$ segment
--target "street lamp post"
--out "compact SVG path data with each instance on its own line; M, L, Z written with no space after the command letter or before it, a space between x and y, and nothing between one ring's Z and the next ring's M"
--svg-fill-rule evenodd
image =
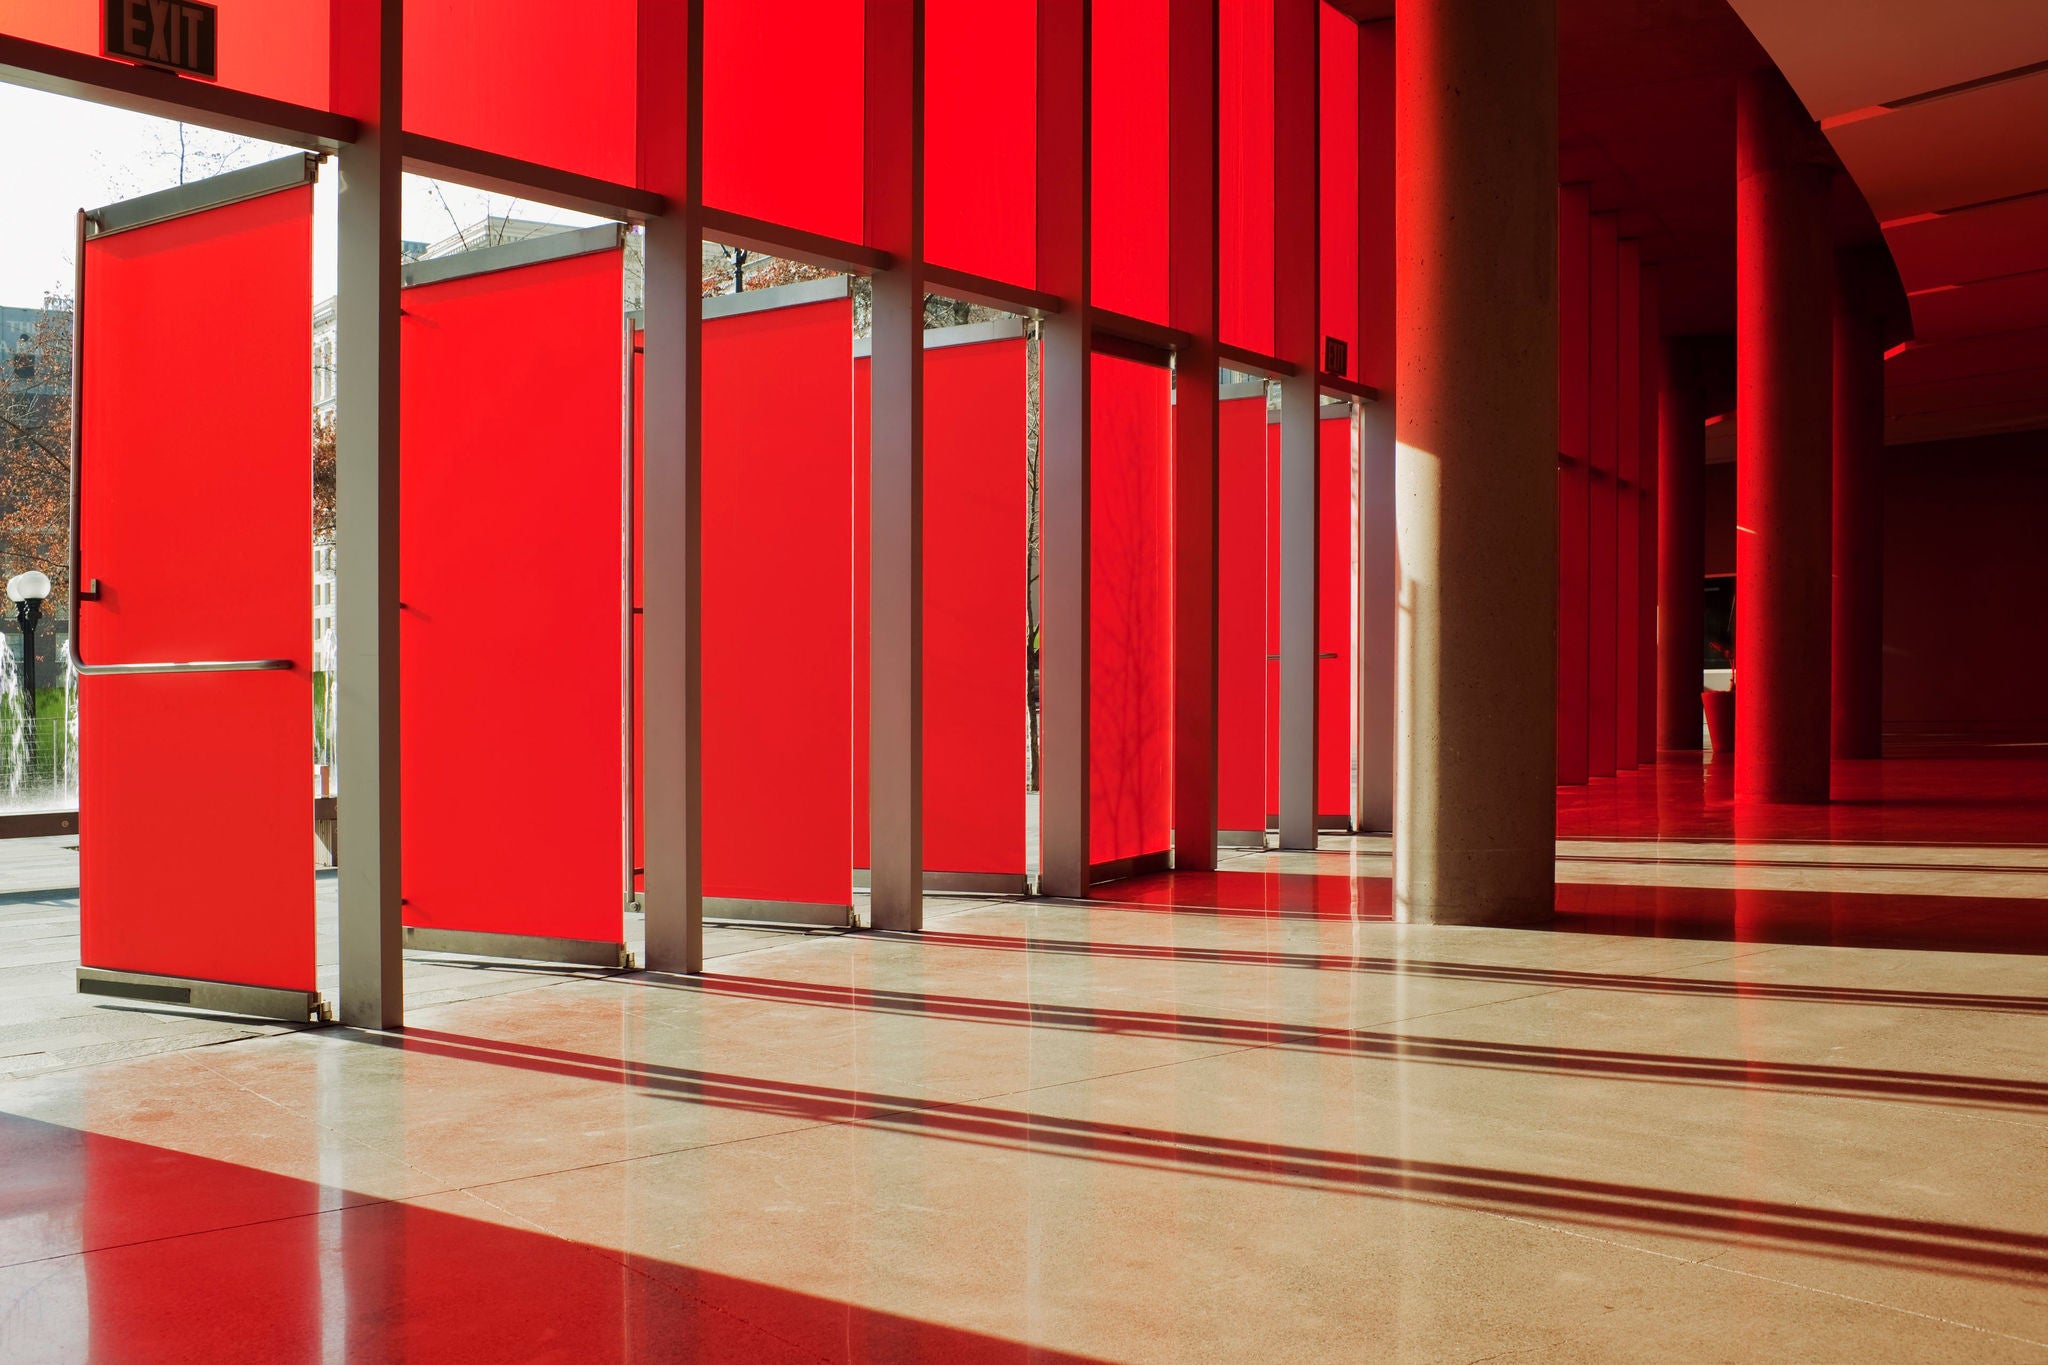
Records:
M7 597L14 603L23 641L23 686L25 701L26 747L32 764L36 756L35 636L43 605L51 590L50 579L40 571L31 570L11 577L6 584Z

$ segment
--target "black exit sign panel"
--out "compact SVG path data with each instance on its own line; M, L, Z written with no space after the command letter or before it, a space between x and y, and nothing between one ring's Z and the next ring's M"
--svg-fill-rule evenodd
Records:
M110 57L143 63L210 80L217 79L217 7L195 0L104 0L103 52Z

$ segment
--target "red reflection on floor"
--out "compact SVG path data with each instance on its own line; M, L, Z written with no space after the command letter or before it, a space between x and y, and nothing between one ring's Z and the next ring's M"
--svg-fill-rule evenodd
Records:
M1079 1361L1083 1358L685 1266L637 1257L402 1203L380 1201L251 1168L0 1114L0 1304L13 1303L0 1326L28 1337L0 1343L0 1356L134 1361L311 1360L669 1360L759 1362L794 1360Z
M1389 920L1392 916L1391 887L1387 879L1344 875L1349 860L1343 854L1328 857L1333 874L1286 872L1230 871L1152 874L1124 879L1091 888L1090 899L1127 908L1256 917Z
M2048 844L2048 761L2037 748L2017 746L2007 751L1977 749L1966 755L1834 763L1831 782L1834 800L1827 805L1769 805L1734 802L1731 764L1701 761L1699 755L1664 753L1656 764L1583 785L1558 788L1559 838L1674 839L1733 839L1739 841L1821 841L1847 843Z
M1726 845L1708 861L1730 865L1827 866L1781 849L1753 859L1745 856L1745 845L1815 843L1837 845L2048 846L2048 760L2030 749L1835 764L1833 804L1808 807L1735 803L1729 766L1669 753L1656 765L1559 791L1558 834L1562 840L1679 841ZM1720 941L2048 955L2048 905L2022 897L1673 886L1657 883L1658 850L1649 846L1625 860L1642 859L1642 882L1626 884L1559 883L1554 930ZM1090 900L1105 907L1163 913L1325 920L1388 920L1395 916L1389 879L1353 875L1351 854L1327 851L1312 858L1318 872L1237 870L1155 874L1093 887ZM1913 862L1916 871L1952 872L1961 892L1975 871L2014 869ZM1910 865L1886 858L1879 865L1902 868Z
M1557 929L1578 932L1697 940L2019 954L2048 954L2048 906L2032 899L1849 892L1560 883L1556 889Z

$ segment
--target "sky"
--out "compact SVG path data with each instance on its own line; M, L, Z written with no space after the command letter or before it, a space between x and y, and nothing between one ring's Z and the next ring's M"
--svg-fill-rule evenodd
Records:
M71 290L76 212L178 184L178 124L0 82L0 127L10 131L0 148L0 305L39 307L46 292ZM599 220L586 215L407 175L402 206L402 235L407 239L433 242L492 213L582 226ZM199 129L187 129L187 179L287 155L294 149ZM335 293L335 200L333 167L329 162L315 188L314 297L321 300Z

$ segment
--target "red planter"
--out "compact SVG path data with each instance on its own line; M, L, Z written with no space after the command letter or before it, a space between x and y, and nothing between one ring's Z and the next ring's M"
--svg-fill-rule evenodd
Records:
M1735 712L1733 688L1726 690L1706 690L1701 693L1712 756L1716 759L1732 755L1735 747Z

